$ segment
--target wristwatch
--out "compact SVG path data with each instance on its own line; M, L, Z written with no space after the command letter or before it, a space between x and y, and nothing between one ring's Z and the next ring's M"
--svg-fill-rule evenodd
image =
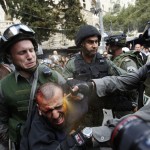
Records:
M92 136L92 128L88 127L85 127L82 131L83 134L85 138L91 138Z

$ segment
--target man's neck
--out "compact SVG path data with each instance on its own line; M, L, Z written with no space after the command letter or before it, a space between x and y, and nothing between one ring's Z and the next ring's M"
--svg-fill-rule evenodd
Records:
M32 77L33 73L31 73L20 70L19 72L21 75L22 76L27 79L30 79Z
M115 59L115 58L123 53L122 49L119 49L115 51L113 55L113 59Z
M89 56L85 55L83 53L81 54L84 59L85 62L87 63L91 63L94 57Z

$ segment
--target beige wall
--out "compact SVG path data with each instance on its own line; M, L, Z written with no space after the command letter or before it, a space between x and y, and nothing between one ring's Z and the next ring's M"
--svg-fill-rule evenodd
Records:
M0 4L0 21L4 21L5 19L5 14Z

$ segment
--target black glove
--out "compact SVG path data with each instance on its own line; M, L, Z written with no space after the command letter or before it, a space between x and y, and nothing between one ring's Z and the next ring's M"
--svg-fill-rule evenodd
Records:
M83 94L84 95L89 95L93 92L94 86L92 82L87 82L83 83L80 83L75 86L78 86L79 89L78 92Z
M78 86L79 90L75 92L72 92L73 95L76 95L78 93L82 93L84 95L88 95L92 93L90 92L92 92L94 88L94 84L91 82L87 82L79 80L73 79L69 80L67 80L67 85L69 85L72 89L74 86Z
M75 147L84 147L87 142L88 144L89 140L91 142L92 141L91 138L88 138L83 135L82 131L83 130L79 128L79 129L72 134L68 136L66 140L62 142L61 143L61 149L66 150L68 150Z

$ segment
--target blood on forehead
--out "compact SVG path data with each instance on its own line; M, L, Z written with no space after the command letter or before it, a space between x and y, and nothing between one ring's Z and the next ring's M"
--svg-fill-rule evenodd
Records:
M59 95L54 95L53 97L49 99L45 99L45 98L42 92L40 90L37 94L36 100L40 108L44 108L42 109L49 108L53 108L59 106L63 104L63 95L61 96L62 95L57 96Z

